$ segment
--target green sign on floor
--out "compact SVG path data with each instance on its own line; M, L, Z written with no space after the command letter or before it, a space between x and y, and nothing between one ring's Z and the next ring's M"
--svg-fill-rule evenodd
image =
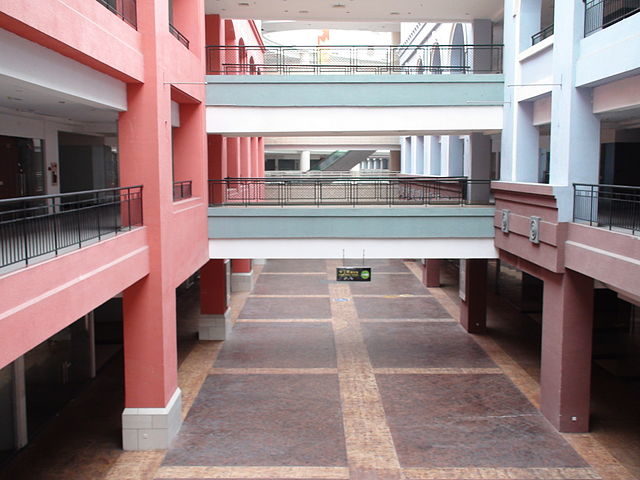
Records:
M337 267L336 281L371 281L371 267Z

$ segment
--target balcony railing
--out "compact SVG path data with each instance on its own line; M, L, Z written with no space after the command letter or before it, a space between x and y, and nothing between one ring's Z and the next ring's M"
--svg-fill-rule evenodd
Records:
M554 33L554 24L551 24L532 36L532 45L535 45L545 39L553 35Z
M256 178L230 178L222 180L209 180L209 204L213 206L328 206L345 205L354 207L367 205L382 206L411 206L489 204L489 180L472 180L462 177L404 177L388 176L355 178L342 177ZM477 195L482 190L486 195Z
M187 181L173 182L173 200L176 201L187 199L192 197L192 181Z
M588 223L589 225L638 235L640 231L640 187L608 185L574 184L574 207L573 222Z
M171 24L169 24L169 30L171 34L175 37L188 49L189 47L189 41L176 27Z
M640 12L640 0L587 0L585 7L585 37L595 32L608 27L630 16Z
M27 266L32 260L49 255L57 255L70 249L82 247L84 244L114 235L142 224L142 186L127 187L97 190L65 194L28 197L0 200L0 267L23 263Z
M97 0L97 1L134 28L137 28L137 9L136 0Z
M451 45L383 46L341 45L335 46L207 46L207 71L211 74L273 74L280 75L303 74L431 74L456 73L502 73L502 45ZM402 59L411 57L416 64L409 65Z

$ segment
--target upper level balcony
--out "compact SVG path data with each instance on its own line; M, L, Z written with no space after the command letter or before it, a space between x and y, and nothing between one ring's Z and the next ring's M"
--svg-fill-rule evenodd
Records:
M451 73L474 74L498 74L502 72L502 45L342 45L328 46L207 46L207 70L208 74L231 75L328 75L343 74L347 75L426 74L447 74ZM419 60L415 66L403 63L402 58L409 52Z
M5 272L59 255L108 238L142 225L142 186L104 189L63 194L27 197L0 200L0 272Z
M137 29L137 9L136 0L96 0L131 26Z
M640 0L588 0L585 5L585 26L584 31L586 37L600 30L608 27L628 17L640 12Z
M494 209L489 196L489 180L471 180L464 177L415 177L396 175L356 177L326 175L257 179L210 180L209 237L210 258L239 258L240 253L249 251L262 258L339 258L344 254L348 258L360 258L365 250L368 255L383 258L421 258L428 252L429 258L495 258L493 223Z
M613 231L635 235L640 235L640 187L630 186L608 185L574 184L574 204L573 221L595 227L603 228Z

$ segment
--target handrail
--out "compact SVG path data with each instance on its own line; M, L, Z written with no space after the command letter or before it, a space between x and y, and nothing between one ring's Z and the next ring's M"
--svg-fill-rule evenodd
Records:
M635 235L640 234L640 187L605 184L584 184L574 183L573 187L574 191L573 221L611 230L615 229Z
M325 206L346 205L355 207L365 205L386 206L477 205L490 205L490 180L474 180L463 177L442 178L424 177L381 177L350 178L346 177L322 178L305 177L259 178L229 178L222 180L209 180L209 205L214 206Z
M640 12L640 0L587 0L585 6L585 12L584 35L587 36L600 30L608 27L628 17Z
M187 199L192 197L192 180L186 181L179 181L173 183L173 200L176 201Z
M328 74L332 73L355 74L387 74L502 73L502 56L503 46L499 44L461 44L459 45L332 45L242 46L212 45L206 46L207 62L207 73L212 74L276 74L280 75L299 74ZM413 50L415 56L421 59L420 65L405 64L401 59L403 52ZM254 59L252 64L248 65L248 58Z
M52 195L24 197L0 200L0 268L21 263L28 265L32 259L49 255L57 255L62 251L73 247L80 248L89 241L100 240L106 236L116 235L121 232L143 224L142 197L142 185L94 190Z
M173 25L169 22L169 30L171 34L175 37L188 49L190 43L188 39Z
M553 35L554 33L554 24L549 25L538 32L531 37L532 41L532 45L535 45L545 39Z
M137 29L137 9L136 0L123 0L120 4L120 8L116 8L118 4L112 6L113 1L109 3L109 0L96 0L114 14L120 18L131 26Z

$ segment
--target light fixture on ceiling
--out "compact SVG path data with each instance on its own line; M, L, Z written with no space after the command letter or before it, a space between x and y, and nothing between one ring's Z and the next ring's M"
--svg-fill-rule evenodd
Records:
M238 5L239 6L247 7L251 5L247 2L239 2Z
M332 7L333 8L339 9L346 8L346 5L342 4L333 4Z
M299 13L302 14L307 14L310 12L307 10L299 10Z
M390 12L390 15L399 15L400 13L396 11L392 11L394 12Z

